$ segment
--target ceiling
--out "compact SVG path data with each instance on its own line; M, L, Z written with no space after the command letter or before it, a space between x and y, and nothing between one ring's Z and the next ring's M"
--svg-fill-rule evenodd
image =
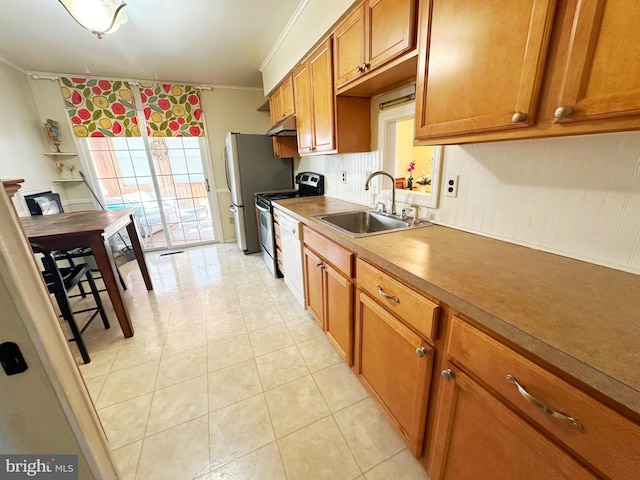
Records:
M100 40L76 23L57 0L1 0L0 5L0 57L28 72L47 72L148 80L158 79L165 81L244 87L262 87L262 78L258 70L301 2L296 0L128 0L124 9L129 19L118 31Z

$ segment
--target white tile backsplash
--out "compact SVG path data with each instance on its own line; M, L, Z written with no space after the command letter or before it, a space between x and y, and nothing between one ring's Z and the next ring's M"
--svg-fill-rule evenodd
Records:
M459 174L458 198L441 196L439 207L422 213L440 224L635 273L640 273L640 132L619 133L451 146L445 147L442 179L449 174ZM366 153L304 157L300 163L300 170L311 170L326 175L326 195L366 205L372 203L372 193L364 190L365 174L380 169L380 152ZM376 191L390 186L385 178L384 184L378 183ZM347 184L341 182L341 171L347 171Z

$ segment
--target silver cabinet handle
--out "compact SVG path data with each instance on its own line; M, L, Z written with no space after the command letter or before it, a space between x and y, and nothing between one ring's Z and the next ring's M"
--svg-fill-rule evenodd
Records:
M521 123L526 121L528 117L527 113L523 112L515 112L512 117L512 123Z
M418 347L417 349L416 347L416 352L417 356L421 358L425 356L426 354L426 349L423 347Z
M508 374L506 378L509 382L515 385L522 397L524 398L544 413L552 417L557 418L567 423L578 430L583 430L583 425L577 420L553 409L549 407L528 393L517 381L512 375Z
M323 262L317 263L317 268L324 268L324 266Z
M383 297L390 300L394 301L396 303L400 303L400 301L397 296L390 295L384 292L384 291L380 285L377 285L377 289L379 294Z
M570 116L573 112L572 108L569 106L560 106L555 110L554 114L555 118L559 118L557 119L564 118Z
M453 380L455 376L452 370L450 369L446 369L441 372L441 376L442 376L444 380L448 382Z

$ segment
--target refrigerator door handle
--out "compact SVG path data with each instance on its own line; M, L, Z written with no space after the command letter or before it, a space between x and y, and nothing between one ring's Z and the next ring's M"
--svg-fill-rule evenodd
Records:
M228 155L227 146L225 145L223 153L225 170L225 174L227 186L229 190L230 192L231 190L231 186L229 174L229 169L228 160L229 162Z

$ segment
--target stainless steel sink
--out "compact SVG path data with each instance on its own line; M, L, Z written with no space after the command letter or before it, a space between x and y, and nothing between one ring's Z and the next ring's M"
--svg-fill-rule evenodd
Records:
M358 237L400 230L417 226L424 226L431 225L427 222L421 222L414 225L411 220L403 220L397 217L373 211L365 210L356 211L314 216L319 221L342 232L351 237Z

